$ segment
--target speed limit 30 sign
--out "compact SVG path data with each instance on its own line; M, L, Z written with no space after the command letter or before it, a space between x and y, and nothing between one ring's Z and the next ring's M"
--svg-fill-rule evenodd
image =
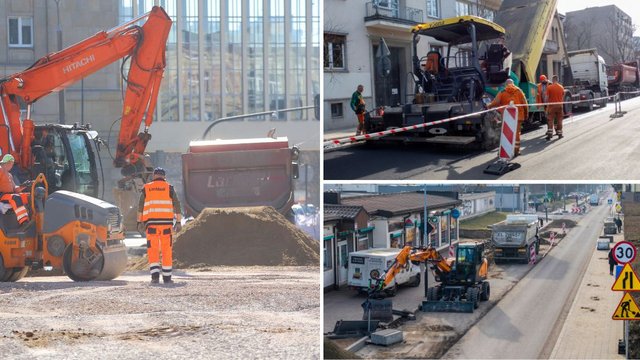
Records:
M635 259L636 255L636 250L635 246L631 243L626 241L620 241L614 246L613 250L613 255L616 261L621 264L625 264L631 262Z

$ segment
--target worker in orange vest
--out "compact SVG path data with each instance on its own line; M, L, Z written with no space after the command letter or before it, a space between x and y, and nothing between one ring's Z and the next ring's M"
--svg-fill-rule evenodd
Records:
M564 115L563 108L563 104L547 105L547 124L548 126L545 140L550 141L553 135L554 123L555 120L555 131L559 139L563 138L563 119ZM549 103L561 103L564 99L564 87L559 83L558 76L554 75L552 78L553 83L547 87L547 95Z
M542 74L539 79L541 81L537 85L538 90L536 100L537 103L547 103L548 101L547 88L549 84L546 75Z
M138 231L146 233L147 241L147 251L152 284L159 284L160 268L160 249L162 252L162 267L163 283L168 284L172 283L172 250L173 234L181 231L181 205L174 189L165 179L166 173L162 167L154 168L152 181L144 185L140 198L138 210Z
M500 92L492 102L487 105L488 108L500 107L501 106L508 105L513 101L514 105L527 105L527 101L522 90L515 86L513 79L507 79L505 89ZM520 151L520 135L523 122L528 116L528 106L518 106L518 114L515 145L514 148L514 157L519 155ZM500 113L503 114L503 109L499 109Z
M17 218L18 223L23 228L27 226L29 219L29 214L24 204L28 204L28 194L20 192L25 189L25 186L19 186L15 184L12 174L10 172L15 162L14 157L10 154L5 154L0 161L0 202L7 203L11 206Z

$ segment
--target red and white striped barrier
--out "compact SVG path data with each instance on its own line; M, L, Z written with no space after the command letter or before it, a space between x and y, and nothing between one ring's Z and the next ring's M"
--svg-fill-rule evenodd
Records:
M565 235L566 235L566 225L564 221L562 224L562 234Z
M536 247L533 243L532 246L530 248L530 264L536 264Z
M449 250L449 257L451 258L455 257L455 249L453 243L450 243Z
M514 156L517 127L518 108L512 104L506 107L503 113L501 134L499 151L498 156L499 158L507 161L511 160Z
M555 232L551 232L550 235L550 242L551 246L554 246L555 244Z

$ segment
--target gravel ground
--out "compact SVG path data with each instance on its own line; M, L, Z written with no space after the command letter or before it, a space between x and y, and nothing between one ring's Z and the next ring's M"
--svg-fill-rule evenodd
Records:
M277 358L318 359L320 355L320 329L319 272L317 267L215 267L185 271L174 271L175 285L150 285L147 271L127 272L114 281L77 283L61 276L26 278L16 283L0 283L0 353L3 359L87 359L92 358L143 359L155 358L170 359L272 359Z

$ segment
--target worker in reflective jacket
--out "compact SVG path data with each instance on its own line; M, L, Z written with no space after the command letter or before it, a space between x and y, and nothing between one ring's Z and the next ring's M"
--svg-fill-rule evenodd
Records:
M25 186L15 184L11 171L15 161L14 157L10 154L5 154L0 161L0 202L7 203L11 206L17 218L18 223L21 227L23 229L27 227L29 219L29 215L25 205L28 204L28 194L21 192L25 190Z
M487 105L487 108L493 108L508 105L512 102L516 105L527 105L527 101L524 94L521 89L515 86L513 79L507 79L505 89L498 93L495 99L491 103ZM514 157L520 155L520 149L521 139L520 141L521 130L524 122L528 117L528 106L520 106L518 109L518 114L514 152ZM503 109L499 109L500 114L503 114Z
M147 241L147 250L152 284L159 283L160 269L160 250L162 253L162 272L164 284L173 283L171 278L172 268L172 248L173 234L181 231L181 205L174 189L165 179L166 173L164 169L159 167L154 169L152 182L145 184L139 201L138 214L138 231L146 233Z
M550 141L553 135L554 125L555 127L555 132L559 139L563 139L563 121L564 115L562 102L564 101L564 87L559 83L558 76L555 75L552 77L553 83L547 87L548 102L557 104L547 106L547 126L546 140Z

